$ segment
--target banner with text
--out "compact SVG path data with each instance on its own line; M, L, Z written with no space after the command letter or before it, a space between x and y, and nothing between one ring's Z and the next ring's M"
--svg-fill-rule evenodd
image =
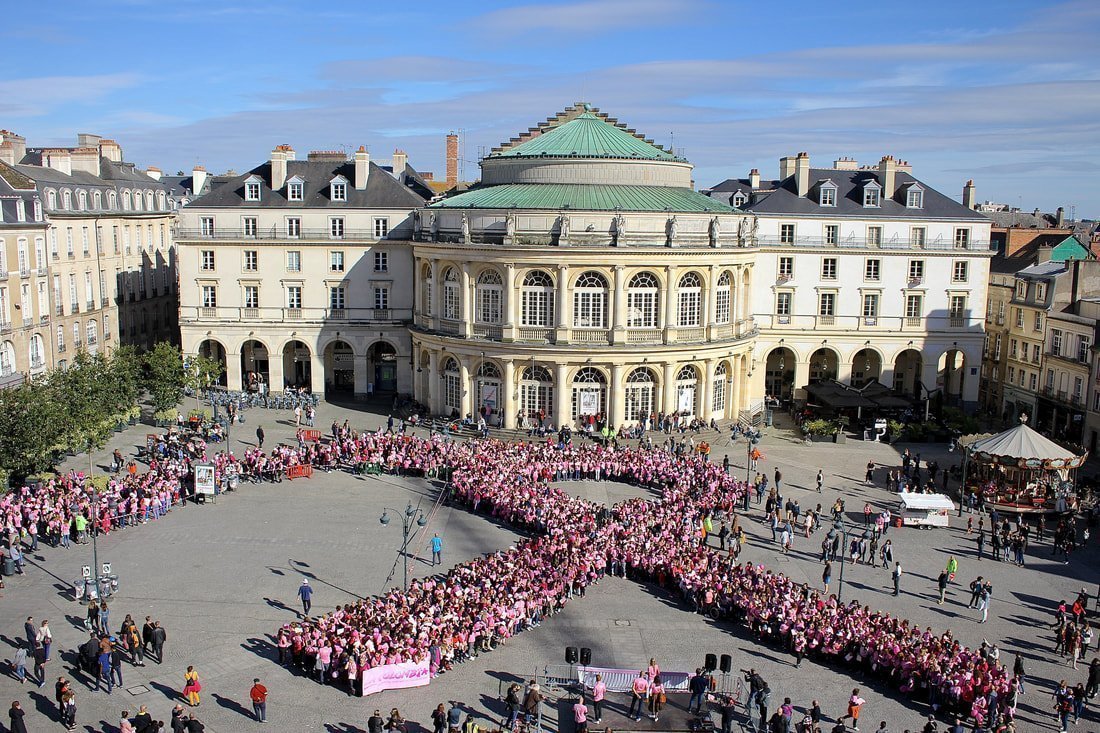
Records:
M410 688L429 685L430 679L430 665L428 657L420 662L409 662L379 666L362 671L362 695L366 696L380 691Z

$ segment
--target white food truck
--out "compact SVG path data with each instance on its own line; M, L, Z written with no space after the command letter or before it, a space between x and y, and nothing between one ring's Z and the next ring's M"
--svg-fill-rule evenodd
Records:
M955 510L956 506L950 498L943 494L931 494L902 492L900 496L900 517L903 526L930 527L949 527L949 517L951 512Z

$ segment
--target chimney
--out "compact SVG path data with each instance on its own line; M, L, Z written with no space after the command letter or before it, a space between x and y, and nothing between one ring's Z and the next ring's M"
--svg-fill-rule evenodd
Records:
M800 152L795 159L794 163L795 167L796 188L796 192L799 197L803 197L807 195L809 191L810 163L808 153L804 152Z
M404 172L407 165L408 159L407 153L396 148L393 155L392 171L395 178L400 178Z
M358 190L366 190L369 173L370 158L369 153L364 146L361 145L354 155L354 187Z
M81 147L72 149L70 154L71 164L71 169L75 171L82 171L96 176L100 175L100 157L98 147Z
M122 162L123 157L121 148L118 143L113 140L107 139L100 139L99 144L100 154L104 157L113 162L118 163Z
M841 171L849 171L858 170L858 163L855 159L845 156L834 160L834 170Z
M753 191L757 190L760 186L760 173L758 169L755 168L750 170L749 177L750 186Z
M146 174L151 178L156 181L160 181L163 174L162 170L157 167L151 166L146 170Z
M791 156L785 156L780 159L780 169L779 176L780 180L785 180L793 175L795 171L795 158Z
M287 177L287 151L290 150L290 146L285 144L275 146L270 157L271 179L270 184L273 191L281 190L285 185Z
M192 195L200 195L209 175L203 166L197 165L193 167L192 176Z
M1056 219L1055 226L1058 228L1064 228L1065 224L1064 211L1064 207L1059 206L1056 211Z
M446 136L446 184L450 189L458 185L458 135L452 131Z
M10 143L12 148L12 157L15 164L21 163L26 154L26 142L24 137L8 130L0 130L0 138L6 143Z
M72 170L71 161L71 155L69 149L54 149L46 148L41 150L42 160L42 166L50 168L59 171L67 175L71 175Z
M94 147L98 148L102 138L98 135L85 133L81 133L77 135L77 147Z
M912 175L912 166L910 162L903 160L899 160L897 163L897 171Z
M894 200L896 193L896 179L897 165L893 156L887 155L882 157L879 166L879 182L883 189L882 196L884 200Z
M0 143L0 161L8 165L15 165L14 150L12 143L6 140Z
M962 204L969 209L975 209L977 201L976 198L976 188L972 179L969 179L963 187L962 200Z

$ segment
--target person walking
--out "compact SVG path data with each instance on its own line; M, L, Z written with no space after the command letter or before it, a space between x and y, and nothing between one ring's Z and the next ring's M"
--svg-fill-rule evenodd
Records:
M690 696L687 710L690 714L694 705L696 712L701 713L705 698L706 691L709 689L709 682L702 669L697 667L694 675L689 682L689 686Z
M822 493L823 485L823 470L819 469L817 473L816 481L816 485L817 493Z
M434 567L438 564L442 564L442 546L443 548L442 540L436 532L431 540L430 544L432 555L432 566Z
M655 722L659 720L659 715L666 701L665 688L659 675L652 680L649 692L649 708L652 719Z
M265 433L262 426L258 426L256 429L257 447L262 450L265 437Z
M26 676L27 650L24 646L20 645L18 649L16 650L12 664L16 678L20 681L20 684L24 684Z
M38 631L34 623L33 616L28 616L24 626L24 632L29 645L33 648L37 645L37 637Z
M192 708L201 705L200 694L202 688L198 673L193 666L189 665L185 673L182 693Z
M862 708L865 702L865 700L859 696L859 687L852 690L852 694L847 703L847 709L845 714L838 719L838 723L842 723L850 717L853 721L852 725L853 731L859 731L858 723Z
M983 613L979 623L985 623L988 618L988 614L991 597L992 587L990 583L987 582L982 585L979 596L979 603L978 608Z
M70 731L75 730L77 709L75 691L70 688L63 693L62 700L62 724Z
M595 724L600 724L602 720L602 706L606 693L606 684L603 682L602 675L597 674L595 680L592 693L593 711L595 718Z
M27 733L27 729L24 720L25 712L18 701L13 701L9 710L9 722L8 726L11 733Z
M311 599L313 590L309 583L308 579L303 579L297 593L298 596L301 600L303 608L303 617L308 616L311 608Z
M827 560L822 574L823 592L826 597L829 593L829 587L832 575L832 568L831 564Z
M892 574L893 578L893 596L900 596L900 582L902 574L902 569L899 561L896 561Z
M261 683L259 678L254 678L253 685L250 690L250 696L256 720L262 723L266 723L266 706L268 694L267 688Z
M937 579L937 583L939 596L937 602L938 605L943 605L945 601L945 595L947 588L949 575L947 570L943 570L939 575Z
M163 663L164 655L164 648L167 636L166 631L162 626L160 620L154 622L153 637L152 641L153 645L153 650L157 658L157 664Z
M646 696L649 690L649 682L645 675L645 671L640 671L638 675L631 684L631 701L627 717L632 718L636 721L640 720L644 705ZM689 702L688 712L691 712L691 703Z
M44 619L36 633L36 638L37 644L43 648L44 658L47 663L50 659L50 654L53 641L53 636L48 624L48 620Z

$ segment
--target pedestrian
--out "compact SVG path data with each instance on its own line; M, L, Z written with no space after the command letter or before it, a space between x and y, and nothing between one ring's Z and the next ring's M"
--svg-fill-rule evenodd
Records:
M313 590L309 583L308 579L304 578L298 590L297 594L301 600L303 608L303 617L308 616L311 608L311 599Z
M979 623L985 623L988 618L988 613L991 597L992 587L990 583L986 582L982 586L979 597L979 608L982 612L982 616ZM1076 661L1076 657L1074 654L1074 658Z
M157 658L157 663L160 664L163 662L164 648L167 636L166 631L158 620L154 622L153 637L153 651Z
M823 470L819 469L817 473L816 482L817 493L822 493L823 485Z
M602 675L597 674L595 680L592 693L593 709L593 713L595 717L595 724L600 724L602 720L602 704L606 694L606 684L603 682ZM1096 664L1094 659L1094 665Z
M895 567L892 574L893 576L893 584L894 586L893 595L898 597L900 593L900 581L902 574L902 569L900 565L900 561L895 561Z
M34 623L32 616L28 616L24 626L24 632L29 645L33 648L37 645L37 641L38 631Z
M860 714L865 700L859 696L860 688L854 688L847 704L847 709L845 714L838 719L838 722L843 722L850 717L853 721L852 726L853 730L859 731L858 723Z
M572 707L574 719L574 731L577 733L587 733L588 727L587 722L588 710L585 704L583 693Z
M70 731L75 730L76 726L76 720L77 708L75 695L75 691L70 688L65 691L62 697L62 724Z
M18 701L13 701L9 710L9 730L13 733L27 733L27 729L23 719L25 712Z
M262 450L265 437L265 433L262 426L258 426L256 429L257 447Z
M45 683L45 666L46 664L43 647L37 647L32 652L34 661L33 674L37 681L37 685L40 689Z
M461 733L479 733L480 729L472 713L468 713L462 726ZM401 422L404 426L404 421Z
M153 643L153 636L154 626L150 616L146 616L142 629L142 643L143 651L146 652L150 651Z
M383 733L385 722L380 713L380 709L376 709L373 714L367 721L367 733Z
M189 665L185 673L182 693L192 708L201 705L200 694L202 688L198 673L193 666Z
M949 576L946 569L939 574L937 581L939 596L937 602L938 605L943 605L945 601L945 594L947 589Z
M205 730L205 725L196 719L193 713L190 713L187 718L187 724L186 729L187 733L203 733Z
M160 729L154 722L150 713L146 705L140 705L138 713L133 720L133 725L137 733L157 733Z
M12 663L15 675L22 685L25 683L26 673L27 653L27 649L21 645L16 652Z
M523 709L526 723L532 723L538 718L539 708L543 698L539 685L531 679L523 703Z
M170 726L173 733L186 733L187 727L187 720L184 709L181 705L177 704L173 708L171 716Z
M697 713L701 713L705 698L706 693L709 689L709 681L703 673L703 669L697 668L694 676L690 679L689 684L690 697L687 710L690 714L694 705Z
M119 733L136 733L136 729L129 719L129 710L123 710L120 716L119 727Z
M649 682L643 669L633 681L631 685L631 701L627 717L639 722L645 704L645 700L649 690ZM689 702L688 708L688 712L691 713L691 702ZM695 695L692 693L691 701L695 701ZM702 671L697 670L697 675Z
M659 675L652 680L649 692L649 708L651 715L653 721L658 721L660 713L666 700L665 688Z
M250 698L252 702L255 717L258 722L266 723L266 706L268 691L266 687L261 683L259 678L254 678L253 685L250 690Z
M781 492L781 488L782 474L779 468L775 467L774 476L775 488L778 496Z
M457 701L452 701L451 706L446 715L446 722L449 733L460 733L462 720L462 710Z
M875 465L873 460L868 462L866 469L865 479L865 483L869 485L873 483L873 477Z
M822 576L823 590L824 595L828 597L832 573L832 567L830 562L826 561Z
M434 567L438 564L442 564L442 540L436 532L431 540L430 544L432 555L432 566Z

